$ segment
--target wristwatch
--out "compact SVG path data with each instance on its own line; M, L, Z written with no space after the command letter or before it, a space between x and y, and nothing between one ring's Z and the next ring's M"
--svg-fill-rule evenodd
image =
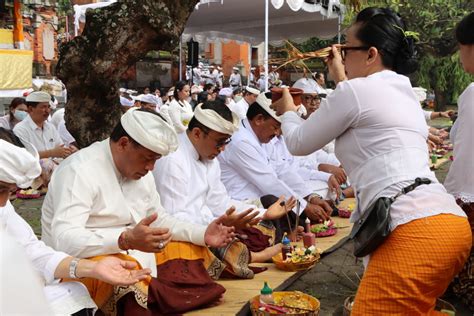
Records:
M70 263L69 268L69 277L73 279L77 279L78 278L76 274L77 267L79 262L82 259L78 258L73 258Z

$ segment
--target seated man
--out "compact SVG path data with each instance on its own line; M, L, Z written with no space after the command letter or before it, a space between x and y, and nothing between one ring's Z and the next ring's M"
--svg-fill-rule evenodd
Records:
M66 158L76 150L72 148L65 147L54 125L53 125L47 121L51 111L50 104L51 97L48 93L41 91L33 92L26 97L26 101L28 108L29 115L24 120L17 124L13 130L16 136L21 140L32 144L38 152L40 158Z
M0 206L0 231L9 235L16 244L5 244L5 239L0 237L2 253L0 260L2 287L0 315L89 315L88 309L96 308L85 287L77 282L57 283L60 278L70 278L74 279L85 277L96 278L112 284L131 285L148 276L149 270L137 270L135 262L126 261L113 257L104 258L98 262L85 259L73 258L65 253L54 250L38 240L28 223L16 213L8 198L11 191L16 191L17 186L22 188L29 187L32 182L40 174L41 170L36 151L32 148L32 154L24 149L17 139L0 136ZM22 251L25 258L25 265L21 265L22 253L16 253L10 250ZM42 308L52 309L43 313ZM29 300L25 305L25 298ZM39 283L41 277L43 284Z
M254 274L248 267L248 262L265 262L281 250L280 245L271 246L275 240L274 232L266 226L254 226L262 230L255 229L251 230L245 229L252 217L250 210L255 206L239 201L231 200L220 178L221 173L219 163L215 158L223 151L230 140L233 133L238 129L239 123L238 116L234 113L221 101L208 101L203 104L197 106L186 133L179 135L180 146L177 151L157 161L153 172L157 189L164 207L176 218L206 225L216 218L226 213L231 213L225 225L241 228L238 232L241 237L246 234L247 238L232 243L225 248L215 250L217 257L223 260L227 266L226 271L237 277L246 278L252 278ZM272 220L285 215L287 209L279 203L284 201L280 199L267 210L259 210L263 220ZM294 203L292 198L286 205L290 210ZM241 211L248 210L241 214L235 214L235 210ZM257 211L254 216L258 215Z
M86 279L80 280L86 285L99 308L107 315L118 310L125 315L135 312L147 315L151 313L182 313L218 301L225 289L212 280L207 270L219 272L223 269L205 246L222 247L231 241L234 236L232 228L221 225L226 216L213 221L209 226L190 224L169 216L161 205L159 196L155 188L153 176L150 172L159 158L177 149L178 143L174 128L155 112L132 108L124 114L109 138L83 149L62 163L54 173L42 209L42 235L45 243L57 249L81 258L112 256L139 262L142 267L151 269L153 277L150 282L142 282L126 287L114 287ZM171 239L190 243L169 243ZM188 271L188 273L174 273L177 271Z
M222 171L221 178L231 197L238 200L255 200L264 195L289 196L295 196L298 200L304 213L300 218L303 222L307 215L313 221L318 222L328 219L332 209L321 199L312 195L311 189L307 187L299 175L289 170L283 170L279 176L272 166L264 145L272 140L275 136L280 134L280 119L270 107L271 101L262 92L247 112L247 119L243 120L239 131L233 135L233 140L225 151L218 157ZM280 222L283 231L289 231L288 222L284 220ZM290 211L289 215L295 217L294 213ZM286 182L281 179L284 174Z
M256 101L256 99L260 93L260 91L254 87L246 86L243 91L243 97L242 99L231 106L229 106L232 111L237 114L240 120L242 120L246 118L246 114L248 109L250 105Z

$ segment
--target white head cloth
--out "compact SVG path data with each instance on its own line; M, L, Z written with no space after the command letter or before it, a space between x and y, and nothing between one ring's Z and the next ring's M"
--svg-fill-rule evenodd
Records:
M197 85L193 85L191 88L191 94L197 93L201 93L203 91L202 87Z
M158 154L165 155L175 151L178 147L178 139L174 127L171 126L164 120L156 114L138 110L138 108L132 108L121 117L121 123L124 129L132 139L144 147Z
M0 181L11 184L15 184L19 187L24 188L31 186L33 180L41 174L41 167L39 161L39 157L36 151L34 151L34 155L29 152L24 148L18 147L3 140L0 140Z
M251 86L247 86L246 85L245 90L248 92L258 96L260 94L260 90L259 90L255 88L249 87Z
M238 130L239 123L239 119L237 115L231 110L232 116L232 123L222 117L216 112L210 109L202 109L202 104L199 104L194 111L194 118L202 124L207 127L215 131L225 134L231 135Z
M143 94L145 95L141 95L141 100L139 101L146 103L155 104L156 106L157 101L155 96L151 94Z
M228 87L224 88L223 88L219 90L219 95L225 96L227 97L231 97L233 93L233 92L232 88Z
M120 97L120 104L123 106L131 107L135 104L134 103L133 101L121 96Z
M239 68L235 67L231 68L235 71L239 71Z
M295 88L302 89L304 94L317 94L314 83L312 84L310 80L311 79L298 79L293 86L293 88Z
M37 91L30 93L26 98L26 102L48 102L48 104L51 100L51 96L47 92L41 91Z
M271 107L272 101L265 96L265 93L260 93L256 100L257 103L269 114L276 120L281 123L281 119Z

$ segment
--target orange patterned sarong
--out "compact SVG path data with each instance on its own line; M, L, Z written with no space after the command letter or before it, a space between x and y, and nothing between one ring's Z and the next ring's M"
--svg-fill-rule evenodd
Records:
M200 277L200 283L187 283L186 279L182 279L176 278L182 283L177 285L168 283L166 288L170 291L175 290L179 290L179 288L174 289L173 286L184 286L189 285L194 291L206 290L208 297L203 297L199 300L195 302L196 305L213 302L220 297L225 290L221 286L214 282L211 278L217 279L225 267L210 251L207 247L199 246L185 242L170 242L162 252L155 254L158 271L165 272L164 267L170 268L180 267L188 263L191 268L191 272L195 273L196 279ZM98 280L89 278L83 278L78 280L66 279L62 281L80 281L86 286L92 298L100 310L105 315L112 315L123 314L124 311L119 311L119 300L123 299L135 301L136 308L132 305L133 309L142 314L161 314L164 312L156 311L161 307L156 305L156 299L159 298L161 303L171 298L164 291L160 282L160 274L157 279L151 277L145 280L130 286L114 286ZM140 263L132 257L122 253L106 255L115 257L125 260L137 262L137 269L141 268ZM149 294L152 294L154 304L152 310L149 309ZM97 256L88 259L97 261L107 256ZM184 307L186 308L179 313L192 310L193 305ZM169 278L169 275L162 274L162 279ZM173 306L168 305L167 308L173 308Z
M441 313L434 311L436 299L442 295L455 275L460 271L469 254L472 243L472 236L469 224L466 218L448 214L443 214L420 219L398 226L378 249L371 254L370 260L358 289L351 315L355 316L386 315L436 315Z

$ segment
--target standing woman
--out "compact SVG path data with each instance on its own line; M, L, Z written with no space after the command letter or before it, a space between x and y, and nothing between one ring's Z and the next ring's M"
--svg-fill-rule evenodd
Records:
M335 91L328 96L319 109L304 121L294 112L296 108L286 88L281 101L274 105L282 116L282 129L289 151L296 155L307 155L321 148L335 138L336 153L355 188L358 206L351 216L351 222L357 222L372 203L380 197L393 197L406 187L414 183L416 178L428 178L432 183L418 186L412 191L399 197L392 203L390 211L390 233L387 239L365 258L366 269L357 293L351 315L426 315L434 313L436 299L443 294L454 276L460 271L471 250L472 236L467 217L429 169L427 144L428 128L409 80L405 75L416 69L415 52L413 42L401 18L388 8L367 8L359 13L353 25L348 29L346 45L341 47L341 54L334 45L328 64L331 75L338 83Z
M454 160L451 166L445 181L445 185L448 191L455 196L457 202L467 214L471 227L471 233L474 233L474 83L471 83L458 99L458 118L451 130L450 138L454 145ZM456 31L456 37L459 44L461 62L465 71L470 74L474 74L474 12L464 18L459 24ZM471 247L471 254L463 269L458 276L458 280L453 289L456 294L474 311L474 253Z
M4 128L8 130L13 130L13 127L18 123L28 116L28 109L24 98L14 98L11 102L9 108L9 114L6 115L0 118L0 127Z
M174 96L174 100L170 104L168 112L172 123L177 133L183 133L187 128L187 126L193 115L192 106L189 104L188 99L190 95L190 88L186 81L180 81L175 85Z

